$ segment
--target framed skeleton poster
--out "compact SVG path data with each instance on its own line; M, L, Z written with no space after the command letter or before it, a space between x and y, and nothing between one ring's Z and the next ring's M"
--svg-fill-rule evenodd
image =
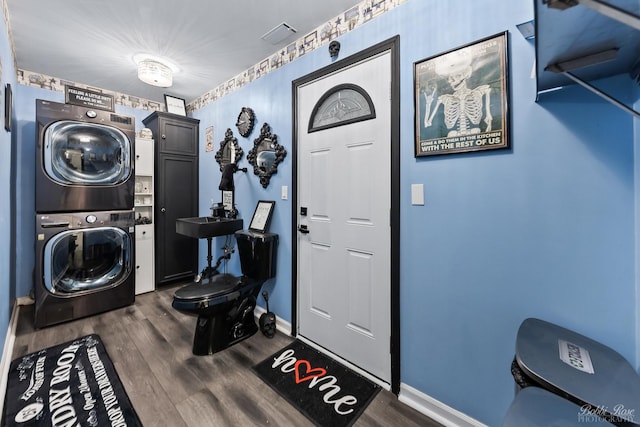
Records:
M415 135L415 157L505 148L509 148L508 85L508 48L507 43L508 33L504 32L414 63Z

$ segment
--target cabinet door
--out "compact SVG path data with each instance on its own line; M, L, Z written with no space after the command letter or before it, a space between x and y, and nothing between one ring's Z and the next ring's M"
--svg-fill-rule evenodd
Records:
M189 155L196 156L198 153L198 124L184 119L176 118L162 117L159 121L159 128L158 153L165 154L170 154Z
M198 157L192 157L164 155L160 155L158 159L158 172L156 180L155 220L156 226L156 282L159 284L185 278L193 277L197 274L198 258L198 239L176 233L176 219L181 218L198 216Z
M154 141L150 139L136 139L135 146L135 151L136 155L135 162L135 169L136 175L153 175L153 158L154 154L153 149L153 145Z
M136 225L136 255L135 262L136 266L135 279L135 295L152 291L155 289L154 270L154 252L153 225Z

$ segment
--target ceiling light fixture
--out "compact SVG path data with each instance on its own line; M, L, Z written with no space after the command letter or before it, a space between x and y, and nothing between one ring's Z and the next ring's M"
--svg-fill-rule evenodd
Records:
M137 73L138 77L142 82L159 87L171 87L173 82L173 74L179 70L178 68L167 61L160 58L149 55L139 54L134 56L134 61L137 65Z
M162 87L170 87L172 83L173 74L170 68L162 63L151 60L145 60L138 63L138 78L145 83L155 86Z

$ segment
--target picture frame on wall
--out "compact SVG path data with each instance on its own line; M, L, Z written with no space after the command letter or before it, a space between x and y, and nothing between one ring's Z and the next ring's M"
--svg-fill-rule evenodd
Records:
M5 130L9 132L11 131L12 111L12 89L10 84L6 84L5 89L5 104L4 119L5 121L4 126Z
M414 95L415 157L510 148L509 117L508 32L500 33L422 60L414 63Z
M186 116L186 103L184 99L165 94L164 96L165 100L165 106L168 113L176 114L182 116Z

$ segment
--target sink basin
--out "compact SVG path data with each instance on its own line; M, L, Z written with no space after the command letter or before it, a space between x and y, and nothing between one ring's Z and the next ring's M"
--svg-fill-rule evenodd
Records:
M176 232L183 235L196 238L206 238L232 234L236 231L243 228L243 220L217 217L193 217L189 218L178 218L176 221Z

